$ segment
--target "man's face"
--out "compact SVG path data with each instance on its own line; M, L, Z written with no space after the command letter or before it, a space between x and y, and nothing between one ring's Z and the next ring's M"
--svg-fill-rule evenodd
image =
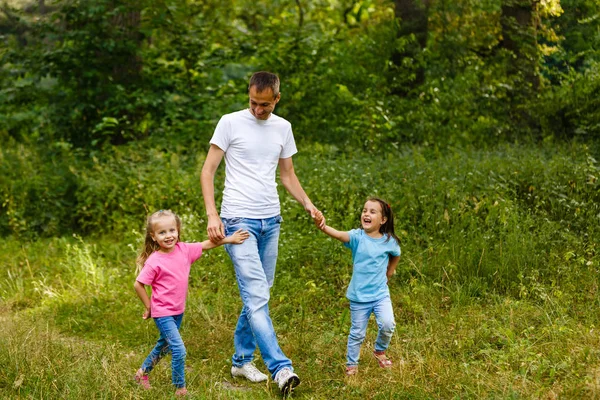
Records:
M249 101L250 111L254 117L260 120L267 120L272 112L274 111L276 105L280 98L280 94L274 97L272 88L265 89L264 91L260 92L256 91L256 86L252 86L249 90Z

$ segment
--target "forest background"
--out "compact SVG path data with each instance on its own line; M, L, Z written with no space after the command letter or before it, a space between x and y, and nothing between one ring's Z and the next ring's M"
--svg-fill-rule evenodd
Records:
M0 393L2 398L158 398L171 396L169 362L162 362L153 374L154 389L143 393L130 380L157 337L156 327L141 318L142 308L132 288L146 214L169 207L184 218L183 240L205 240L206 225L198 175L219 116L247 107L247 81L254 70L270 70L280 75L282 98L275 112L292 122L300 152L294 158L297 173L308 194L336 229L358 228L358 216L367 195L379 195L391 203L402 248L401 263L389 284L398 324L388 355L396 362L391 371L381 371L370 355L377 328L372 321L363 349L359 376L346 380L343 369L349 318L344 292L351 274L351 257L345 248L318 232L299 205L282 190L282 229L277 277L272 291L271 312L283 349L293 360L302 382L292 397L303 399L521 399L600 398L599 286L600 190L600 4L594 0L228 0L65 0L29 2L13 0L0 5L0 353ZM241 306L230 261L221 248L208 253L193 266L183 335L188 351L188 385L194 398L280 398L275 385L253 385L235 381L229 375L233 328ZM215 186L224 184L221 166Z

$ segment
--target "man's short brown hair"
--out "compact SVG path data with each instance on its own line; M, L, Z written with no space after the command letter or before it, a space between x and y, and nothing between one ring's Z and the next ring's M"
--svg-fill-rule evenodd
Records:
M268 72L264 71L260 71L253 74L249 81L248 91L252 86L256 87L257 92L262 92L267 89L272 89L274 97L277 97L279 93L280 83L279 77L275 74Z

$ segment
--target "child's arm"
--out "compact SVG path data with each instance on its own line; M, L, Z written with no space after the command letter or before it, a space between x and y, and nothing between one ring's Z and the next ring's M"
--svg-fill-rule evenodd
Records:
M203 250L208 250L220 246L224 244L240 244L244 242L249 236L249 232L242 230L244 229L239 229L231 235L215 243L210 240L206 240L201 243Z
M348 232L343 231L339 231L327 225L325 225L321 230L325 233L331 237L340 241L344 243L348 243L350 241L350 237L348 233Z
M389 260L387 269L387 273L386 273L388 281L395 272L396 268L397 265L400 259L400 256L391 256Z
M325 220L323 215L319 210L315 217L315 225L325 233L331 237L340 241L344 243L348 243L350 241L350 237L348 233L349 232L339 231L325 224L324 221Z
M145 311L143 314L143 319L147 319L151 316L150 305L150 299L146 291L145 285L139 282L140 281L135 281L134 286L134 288L138 296L144 305L145 307Z

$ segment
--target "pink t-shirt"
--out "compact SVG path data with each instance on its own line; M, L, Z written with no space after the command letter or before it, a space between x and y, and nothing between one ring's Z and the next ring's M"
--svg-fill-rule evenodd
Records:
M164 253L156 251L150 255L146 261L142 270L136 279L140 283L151 286L152 290L151 303L151 317L160 317L178 315L184 312L188 286L188 281L191 264L201 256L202 252L202 248L201 243L188 243L178 242L170 253Z

